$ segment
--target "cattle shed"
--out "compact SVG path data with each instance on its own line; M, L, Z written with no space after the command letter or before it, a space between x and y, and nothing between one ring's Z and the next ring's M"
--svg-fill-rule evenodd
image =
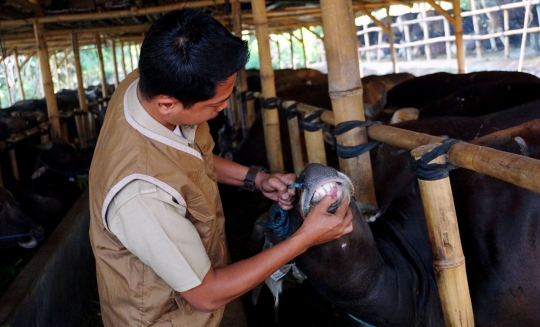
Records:
M99 134L99 124L114 89L128 73L136 68L138 52L146 31L163 13L182 8L198 8L212 15L236 35L257 35L261 90L255 94L248 89L247 70L241 70L237 77L236 94L227 113L231 122L249 130L257 116L255 99L260 101L268 166L272 172L285 172L278 111L287 112L292 154L296 174L307 163L318 162L326 164L323 124L333 126L337 147L348 154L339 155L339 169L351 178L358 202L377 207L369 150L358 149L379 141L410 151L419 162L439 144L447 145L443 138L366 121L359 55L359 36L355 21L358 16L368 16L379 29L388 35L390 56L396 74L396 48L390 10L392 5L412 6L423 1L335 0L306 1L219 0L168 1L88 0L43 1L38 0L5 0L0 3L0 71L13 103L26 99L20 71L35 55L38 59L48 119L29 129L0 140L0 148L9 152L12 177L20 180L15 145L39 134L43 144L60 137L71 144L74 136L69 136L67 121L71 116L79 149L91 148ZM474 326L474 320L449 178L445 175L426 182L421 175L419 181L432 243L440 297L447 326ZM312 33L324 43L328 72L328 89L332 111L277 97L271 51L271 34L288 34L292 49L293 39L303 43L303 33ZM51 296L45 300L56 311L80 294L90 294L93 283L86 285L75 283L76 277L54 269L56 254L41 254L37 259L47 267L45 276L55 283L48 285L33 273L40 274L40 269L34 264L23 276L24 280L16 282L9 299L1 298L0 305L9 301L10 305L0 308L0 323L10 323L12 318L24 322L25 326L39 326L39 319L28 320L29 316L40 314L56 324L62 324L55 315L50 317L43 313L43 302L34 300L35 292L47 292ZM444 165L447 161L453 165L503 180L535 192L540 192L540 164L538 160L465 142L456 142L448 145L445 152L438 153L428 160ZM83 194L53 237L54 244L43 247L48 251L58 251L63 259L86 268L91 257L86 233L88 218L87 192ZM462 17L459 0L452 0L452 13L443 8L440 2L428 0L428 4L453 27L454 36L447 35L437 41L455 44L456 65L459 73L466 74ZM75 66L78 104L69 114L60 110L54 80L62 66L67 67L69 61ZM99 57L101 86L98 96L88 100L83 79L84 72L80 60L80 48L94 45ZM114 71L112 83L106 79L103 48L111 49ZM524 22L529 20L531 3L536 5L538 0L527 0ZM304 161L300 139L302 128L308 157ZM386 19L382 21L374 16L373 11L386 9ZM81 318L74 314L64 316L68 325ZM13 70L7 68L8 57L14 62ZM424 35L428 35L428 24L423 20ZM488 38L468 37L475 43ZM319 34L312 26L322 26L323 34ZM496 36L506 37L512 33L502 32ZM58 270L66 269L65 264L58 264ZM78 239L62 235L78 234ZM82 310L80 303L75 303L76 310ZM300 37L292 33L300 28ZM526 24L521 31L526 37ZM13 303L20 303L23 308L17 308ZM121 63L116 60L120 51ZM511 131L501 137L513 135Z

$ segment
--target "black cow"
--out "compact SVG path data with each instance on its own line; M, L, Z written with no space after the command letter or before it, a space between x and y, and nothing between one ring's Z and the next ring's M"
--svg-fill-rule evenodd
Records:
M414 181L401 190L400 196L391 202L374 222L368 223L353 201L349 204L354 216L353 232L334 241L311 248L295 259L295 264L324 297L359 321L376 326L445 326L433 268L427 228L417 185ZM537 277L540 272L540 227L540 195L489 177L459 169L450 174L464 251L467 262L467 271L475 322L479 326L536 326L540 320L540 312L537 307L540 296L540 283ZM331 192L320 186L329 182L337 195L337 203L348 200L349 180L331 168L316 164L306 166L299 179L303 184L296 206L289 214L290 229L286 235L290 235L297 230L315 202L314 193L325 194ZM273 245L282 239L273 230L260 226L257 232L263 232ZM390 180L397 171L387 175Z
M527 73L498 71L484 71L465 74L453 74L441 72L422 76L406 81L388 91L387 98L387 107L403 108L408 107L421 108L452 93L469 86L480 83L497 81L506 82L540 82L539 78L533 75Z

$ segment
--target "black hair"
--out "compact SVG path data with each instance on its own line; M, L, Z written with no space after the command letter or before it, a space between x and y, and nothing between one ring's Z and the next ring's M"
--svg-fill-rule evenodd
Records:
M140 79L139 84L140 93L145 100L150 100L156 96L161 95L171 96L182 103L185 108L189 108L196 103L210 99L215 95L216 87L244 66L249 58L249 50L246 42L233 35L220 23L209 15L194 9L183 9L169 12L157 20L150 28L145 37L140 51L139 68Z

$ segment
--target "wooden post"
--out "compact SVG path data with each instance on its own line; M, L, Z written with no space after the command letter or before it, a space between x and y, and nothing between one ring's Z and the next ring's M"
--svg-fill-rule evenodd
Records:
M504 54L505 58L509 58L510 47L509 40L509 36L507 35L505 36L504 47ZM504 11L503 9L504 27L504 31L508 31L509 29L509 14L507 9L505 9Z
M95 40L99 59L101 76L102 91L102 95L103 99L108 97L108 92L106 76L102 50L101 38L98 32L95 35Z
M116 55L116 42L114 38L111 41L111 45L112 53L114 68L114 76L115 78L114 80L115 90L118 86L120 81L119 80L118 67Z
M260 74L262 90L263 99L272 99L276 97L274 75L272 67L268 27L265 4L265 0L251 0L254 24L256 29L256 34L258 42L260 65ZM284 172L279 122L277 107L268 106L272 108L262 108L262 113L266 147L267 151L267 158L271 172Z
M21 76L21 68L19 62L18 53L16 48L15 47L14 53L15 63L15 67L18 81L19 87L19 92L21 99L21 100L25 100L25 97L23 83Z
M466 73L465 56L464 46L463 41L463 30L461 12L460 4L460 0L452 0L453 6L454 27L456 48L456 55L458 63L458 73L462 74Z
M305 138L307 154L308 158L308 163L319 163L327 166L326 152L325 152L323 132L322 129L316 131L312 131L304 130L304 134ZM320 118L318 118L311 121L311 122L316 123L320 122ZM309 114L305 114L304 117L309 116Z
M474 326L472 306L465 267L465 260L462 248L449 177L430 181L418 179L432 250L434 268L446 326L451 327L457 327ZM416 148L411 153L417 161L423 154L428 153L441 143L436 143ZM430 163L446 164L443 154Z
M79 137L80 145L82 148L86 147L90 134L91 129L89 125L88 127L87 120L83 117L87 116L88 110L86 95L84 87L84 83L81 64L80 61L80 52L78 42L78 37L76 33L72 31L71 35L72 43L72 48L74 56L74 60L77 82L77 86L80 109L85 114L81 116L82 123L83 125L84 133L79 133Z
M279 35L277 35L277 40L273 40L276 45L277 51L278 65L278 69L282 69L281 51L279 41Z
M394 46L395 40L394 42L394 37L392 25L392 20L390 14L390 7L386 7L387 19L387 25L389 29L389 34L388 32L390 48L390 52L392 63L393 69L393 73L398 73L399 71L398 70Z
M305 165L305 163L303 156L303 152L302 145L300 137L298 118L296 117L288 119L288 127L292 156L294 169L294 173L298 176ZM286 101L282 103L282 107L286 109L287 108L292 105L299 105L292 101Z
M474 34L476 35L480 35L480 30L479 26L478 17L477 15L473 15L472 18L473 22ZM482 41L480 40L476 40L475 42L476 48L476 53L478 59L482 58ZM471 11L476 11L476 0L470 0L470 3Z
M67 50L63 52L64 56L64 64L67 87L65 88L70 89L71 89L71 80L70 76L69 69L68 51Z
M55 87L55 92L58 92L60 89L60 83L58 71L58 66L57 53L58 52L54 51L52 57L53 70L52 68L54 78L53 79L54 83L53 84Z
M331 100L336 124L353 120L365 121L362 97L363 93L359 70L358 45L351 0L321 0L321 6L323 27L325 32L324 43L328 64L329 93ZM358 201L376 206L376 202L369 153L365 153L357 157L346 159L340 157L339 162L341 171L350 177L355 188ZM338 143L344 146L354 146L368 142L365 128L356 128L337 137Z
M303 30L303 27L300 28L300 33L301 39L302 49L304 61L304 68L307 68L307 59L305 46Z
M289 39L290 43L290 47L291 63L291 68L293 69L297 69L295 68L294 55L294 50L292 32L291 30Z
M56 97L53 88L53 83L50 68L48 51L44 36L44 29L43 24L36 23L34 27L35 34L38 46L38 52L43 88L48 109L49 121L51 125L53 136L61 137L62 134L60 122L58 114L58 109Z
M367 49L370 45L369 35L367 31L368 28L368 24L364 24L363 26L364 32L364 40L365 46ZM365 52L366 57L366 61L369 62L370 62L370 58L369 54L370 52L371 51L367 50Z
M13 101L12 97L11 90L9 83L8 72L7 64L5 58L2 58L3 69L4 71L4 75L8 100L10 106L13 105Z
M410 34L409 25L404 25L404 29L406 45L406 55L407 61L411 61L411 50L409 46L408 45L410 42Z
M130 67L131 67L130 71L131 73L134 69L135 71L135 65L133 63L133 57L132 53L131 44L130 42L126 42L127 44L129 60Z
M449 24L450 24L447 19L444 19L443 21L444 27L444 31L446 39L447 38L450 36L450 28ZM450 60L452 56L451 51L451 43L452 42L448 41L446 43L446 49L447 59Z
M133 55L132 52L132 51L136 49L136 45L135 42L131 42L130 51L130 57L132 61L132 70L135 70L138 66L138 56L137 54ZM137 51L134 52L137 53Z
M523 29L522 39L520 51L520 55L518 65L517 71L521 73L523 66L523 62L524 54L527 38L527 29L528 27L531 8L531 0L528 0L527 4L525 8L525 13Z
M377 57L377 61L380 61L381 57L381 47L383 35L383 30L381 29L376 33L378 34L377 45L376 55Z
M428 26L426 21L423 21L421 24L423 32L423 39L426 43L429 39L429 33ZM431 60L430 44L424 44L424 49L426 57L427 60ZM419 3L421 16L425 19L427 17L425 7L425 3Z
M126 68L125 57L125 47L123 42L121 41L120 40L121 53L122 67L124 76L123 80L124 79L127 77L128 73Z

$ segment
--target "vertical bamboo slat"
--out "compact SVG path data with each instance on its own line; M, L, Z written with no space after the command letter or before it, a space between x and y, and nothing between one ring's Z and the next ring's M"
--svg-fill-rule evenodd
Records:
M392 25L392 20L390 14L390 7L386 7L387 19L387 25L389 29L389 32L388 37L389 35L390 52L392 63L393 69L393 73L398 73L398 69L397 64L395 51L394 46L395 42L394 39L394 35Z
M519 58L517 71L521 73L523 66L523 61L525 49L527 38L527 30L529 23L529 19L531 12L531 0L527 0L527 4L525 8L525 14L523 26L522 40L521 43L520 54Z
M118 65L116 55L116 43L115 39L112 39L111 42L112 55L113 59L114 69L114 74L115 80L114 79L115 90L118 86L120 81L119 78L118 69Z
M410 43L410 32L409 25L403 25L404 29L405 39L406 43ZM406 50L406 59L407 61L411 61L412 59L411 55L411 51L410 47L407 47Z
M465 268L465 260L461 244L455 209L449 178L447 177L439 180L429 181L418 179L432 250L434 268L446 326L451 327L457 327L474 326L473 312ZM436 143L414 149L411 153L416 160L441 143ZM446 162L443 154L430 163L444 164Z
M329 93L331 100L336 125L342 122L354 120L365 120L362 97L363 91L359 69L358 46L351 0L321 0L322 21L325 35L324 42L328 65ZM376 206L376 202L369 152L357 157L348 159L339 158L340 170L350 177L356 190L357 199L361 202ZM368 142L366 128L356 128L337 137L339 144L346 146L354 146Z
M504 49L504 54L505 58L509 58L510 47L509 40L509 36L505 36ZM504 31L508 31L509 29L509 15L508 10L503 10L504 27Z
M265 99L276 98L275 84L271 58L268 26L266 13L265 0L251 0L254 24L256 28L256 34L258 42L260 65L260 74L262 90L262 94ZM278 111L274 109L270 110L262 109L263 122L268 163L272 172L282 172L284 171L279 122Z
M68 51L64 51L64 64L66 80L67 88L70 89L71 89L71 80L69 70Z
M130 71L131 73L134 69L135 71L135 65L133 63L133 57L132 53L131 44L130 42L126 42L128 51L129 63L131 68Z
M8 67L6 61L7 60L2 60L4 75L5 82L8 99L8 102L10 106L13 105L13 101L12 97L11 90L9 83L8 72Z
M130 51L130 56L132 60L132 65L134 71L138 66L138 57L136 49L137 47L135 43L136 42L131 42ZM134 49L136 54L134 55L133 56L132 52Z
M465 52L463 40L463 30L461 12L460 4L460 0L452 0L453 5L454 27L455 38L456 46L456 55L458 63L458 73L462 74L466 73Z
M368 26L368 24L364 24L363 26L364 34L364 44L366 48L370 47L369 33L367 32ZM366 50L365 53L366 58L366 62L370 62L370 54L369 56L370 51Z
M473 27L475 35L480 35L480 29L479 25L478 16L477 15L473 15L472 17L473 21ZM478 58L482 58L482 47L481 45L482 41L480 40L476 40L475 42L477 59ZM471 11L475 11L477 9L476 6L476 0L470 0L470 5Z
M15 64L15 68L17 76L19 87L19 92L21 99L21 100L25 100L25 97L23 83L21 76L21 68L19 62L18 53L16 47L14 51Z
M291 65L292 70L293 69L297 69L295 68L294 55L294 50L292 33L292 31L289 39L290 43Z
M77 88L78 92L79 104L80 108L83 113L81 119L84 131L84 134L79 133L79 139L81 147L85 147L87 144L87 140L89 139L90 127L87 122L87 119L85 119L88 113L88 109L86 95L84 87L84 83L80 58L80 52L78 42L78 35L73 31L71 35L73 56L75 67L77 82Z
M303 156L303 151L301 143L300 135L298 117L293 118L288 120L288 128L292 155L294 172L298 176L305 165L305 162ZM293 101L286 101L281 105L285 108L291 105L295 105Z
M44 36L44 28L42 24L34 24L34 29L38 47L38 52L43 88L48 109L49 121L51 125L52 133L55 136L62 137L61 128L58 113L58 109L56 97L53 88L53 83L50 68L48 51Z
M444 27L444 31L445 37L449 37L450 35L450 28L449 24L450 24L447 19L444 19L443 21ZM447 59L450 60L452 56L451 51L451 44L448 40L446 43L446 49Z
M319 163L327 166L326 152L325 152L323 132L321 128L320 130L312 132L310 131L304 130L304 134L308 159L308 163ZM312 122L316 123L320 122L320 118L319 118L312 121ZM310 114L304 115L304 118L309 115Z
M55 50L52 56L52 58L53 70L52 68L53 74L53 84L55 88L55 92L59 91L60 89L60 83L58 71L58 66L57 53Z
M423 38L426 42L429 38L429 33L428 26L426 21L423 21L421 24L423 32ZM427 44L424 46L426 58L427 60L431 60L431 55L430 46L431 45ZM420 12L422 17L425 18L427 17L425 7L425 3L421 3L419 4L420 8Z
M101 79L102 89L102 97L105 98L109 97L108 92L106 77L105 68L102 49L101 38L98 32L95 35L95 39L100 66Z
M305 46L303 30L303 26L301 29L300 27L300 32L302 47L304 62L304 68L307 68L307 59Z
M124 44L121 40L120 43L121 53L122 67L124 76L123 80L124 79L127 77L128 73L126 68L125 57L125 49Z

